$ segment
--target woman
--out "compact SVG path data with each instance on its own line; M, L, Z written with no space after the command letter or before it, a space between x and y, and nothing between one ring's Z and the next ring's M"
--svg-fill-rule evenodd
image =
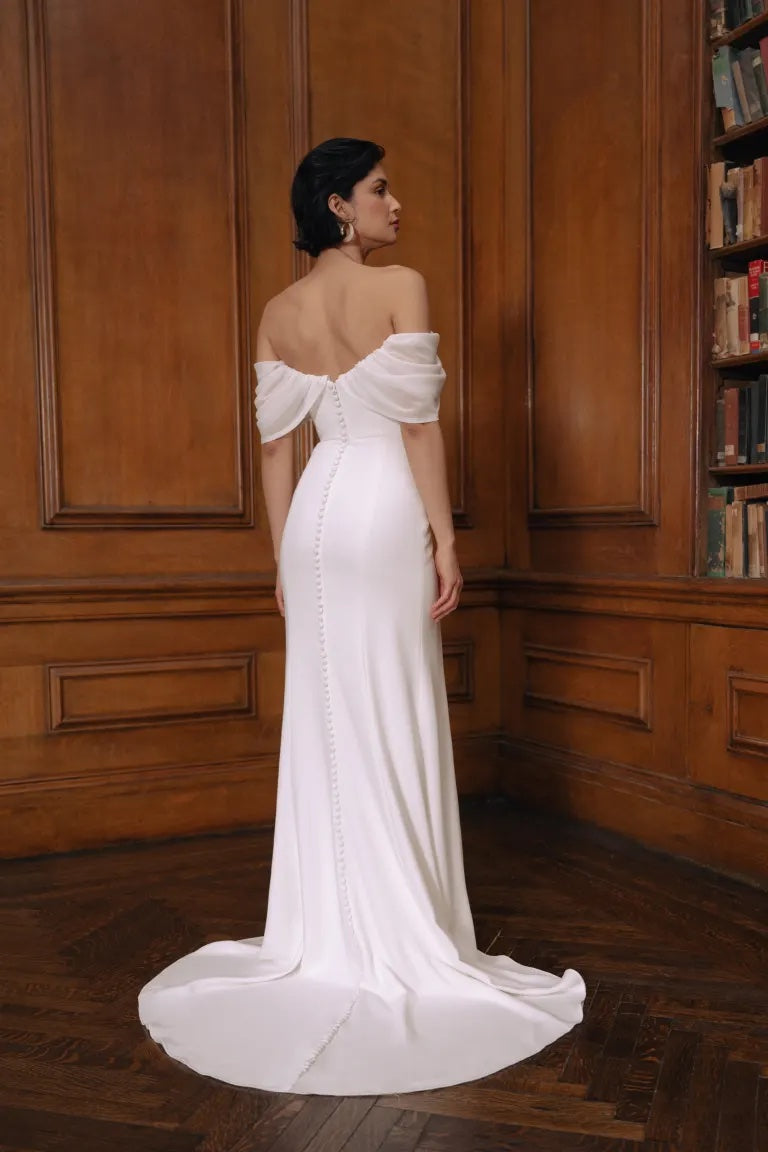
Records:
M402 266L365 267L369 252L396 243L400 211L381 163L385 150L370 141L341 138L319 144L300 163L291 191L300 247L317 259L309 273L266 304L258 333L256 409L262 444L262 482L278 570L277 601L286 624L286 677L273 858L264 937L210 944L166 967L139 995L140 1019L170 1054L194 1069L235 1084L282 1091L344 1095L408 1092L474 1079L532 1055L581 1021L585 982L573 968L561 977L478 951L466 892L439 622L457 607L461 591L438 410L444 375L430 323L424 279ZM320 439L294 492L293 431L310 415Z

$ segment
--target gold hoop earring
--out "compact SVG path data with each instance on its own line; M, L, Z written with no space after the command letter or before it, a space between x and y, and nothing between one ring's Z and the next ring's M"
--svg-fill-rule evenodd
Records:
M339 221L339 228L343 244L351 242L355 235L355 229L353 223L350 221Z

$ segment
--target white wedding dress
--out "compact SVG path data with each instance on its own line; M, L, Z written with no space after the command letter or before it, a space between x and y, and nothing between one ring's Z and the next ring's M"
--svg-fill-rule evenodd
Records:
M171 1056L197 1071L231 1084L285 1092L348 1095L408 1092L469 1081L531 1056L581 1022L586 985L578 971L568 968L561 977L477 949L466 889L439 624L429 616L437 583L428 521L405 451L399 423L435 421L445 374L437 354L438 333L395 333L338 379L298 372L281 361L257 361L256 412L262 441L285 435L310 415L320 436L293 496L281 546L280 567L284 590L287 663L271 877L264 937L210 943L170 964L140 990L138 1015L150 1034Z

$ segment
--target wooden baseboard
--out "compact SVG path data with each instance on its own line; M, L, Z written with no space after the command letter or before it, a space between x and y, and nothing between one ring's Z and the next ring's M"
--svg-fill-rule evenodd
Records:
M768 886L768 804L625 765L600 762L584 755L502 736L501 740L500 789L507 795L529 804L617 832L639 843L761 887Z

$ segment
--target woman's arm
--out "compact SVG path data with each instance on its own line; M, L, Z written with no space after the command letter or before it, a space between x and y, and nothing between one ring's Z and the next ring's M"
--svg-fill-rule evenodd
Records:
M294 490L294 472L293 433L288 434L261 445L261 477L275 561L279 563L280 545Z
M435 551L434 558L439 588L438 598L431 606L431 616L436 622L457 608L463 583L455 548L455 540L448 486L444 444L441 428L437 420L421 424L401 424L406 453L435 538Z
M435 540L435 563L440 593L431 608L432 619L439 620L457 607L463 583L455 548L455 539L448 482L444 440L439 422L435 420L424 423L400 423L403 441L413 476L424 505ZM409 268L403 268L398 271L398 293L392 319L396 331L430 332L429 307L425 280L421 274Z
M293 432L261 444L261 478L275 562L279 566L280 546L293 494L295 483ZM267 335L263 317L257 335L256 356L258 360L275 359L276 355ZM276 595L280 612L284 615L284 608L280 575L278 571Z

